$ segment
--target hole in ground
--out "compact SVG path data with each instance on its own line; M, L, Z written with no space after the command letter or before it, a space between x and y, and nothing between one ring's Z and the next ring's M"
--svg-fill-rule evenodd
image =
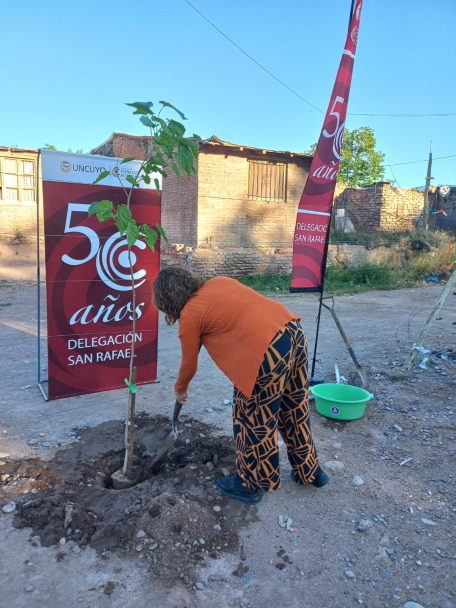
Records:
M89 545L98 551L128 553L147 561L152 573L175 584L177 571L190 574L191 568L204 559L218 558L223 551L238 551L238 530L256 519L256 508L224 498L215 487L217 477L235 472L235 446L232 438L212 435L213 429L197 421L189 420L175 447L151 468L150 462L159 445L170 431L170 422L162 417L150 417L137 420L135 457L133 470L137 485L124 491L109 490L109 478L123 463L123 440L124 424L118 420L81 431L82 443L57 453L54 459L46 463L53 481L46 491L15 498L18 508L14 523L16 527L32 527L44 546L54 545L62 538L66 539L65 549Z

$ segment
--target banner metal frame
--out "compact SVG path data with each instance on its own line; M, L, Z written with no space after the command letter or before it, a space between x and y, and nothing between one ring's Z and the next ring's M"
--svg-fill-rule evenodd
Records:
M43 384L48 383L48 378L41 378L41 318L41 302L40 283L41 279L40 260L40 214L39 210L40 206L40 181L41 149L38 149L37 163L36 168L36 203L37 209L36 213L37 247L37 384L45 401L49 401L49 396L44 387Z

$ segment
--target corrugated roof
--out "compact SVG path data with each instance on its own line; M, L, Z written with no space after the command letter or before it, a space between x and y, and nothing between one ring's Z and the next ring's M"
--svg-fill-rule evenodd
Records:
M10 151L17 152L38 153L38 149L32 149L22 148L11 146L0 146L0 151Z
M249 150L260 153L265 154L270 153L275 154L295 156L303 157L311 159L313 158L313 155L304 153L293 152L289 151L283 151L263 148L259 148L250 146L237 144L229 142L222 140L215 135L212 136L204 140L204 145L209 144L207 145L230 147L237 148L242 151L243 150Z

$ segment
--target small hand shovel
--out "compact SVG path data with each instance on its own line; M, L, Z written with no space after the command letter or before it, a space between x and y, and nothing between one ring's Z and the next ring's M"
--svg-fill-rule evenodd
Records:
M177 441L178 437L178 419L182 406L176 399L176 401L173 415L172 426L172 430L171 432L157 452L149 466L151 467L159 460L174 446Z

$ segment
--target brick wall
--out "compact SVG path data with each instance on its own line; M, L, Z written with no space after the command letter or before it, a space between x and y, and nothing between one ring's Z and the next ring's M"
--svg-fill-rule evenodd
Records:
M148 143L150 141L150 137L146 136L136 136L119 133L113 133L111 140L113 148L113 156L120 158L133 157L139 160L143 160L145 157L144 142Z
M167 171L168 178L163 179L162 206L162 217L161 222L168 239L172 243L181 243L185 246L197 247L198 231L197 226L198 218L198 170L200 158L194 161L197 170L197 174L193 173L189 176L182 174L178 178L172 169Z
M218 246L209 247L201 246L196 248L177 244L168 244L161 248L161 266L182 265L197 273L207 277L220 275L234 277L258 274L287 274L291 272L292 246L277 248L264 246L244 247L226 246L222 247Z
M379 231L400 232L409 231L421 226L424 197L423 191L405 188L393 188L389 182L379 182L368 187L360 188L347 188L342 184L338 184L335 196L335 208L345 207L347 215L354 225L356 230L362 232L372 232Z
M285 274L291 271L292 243L297 209L310 165L310 159L301 157L286 157L270 153L260 156L253 156L251 151L212 146L200 146L198 161L198 179L173 177L164 181L162 209L163 224L169 237L170 244L162 248L161 265L182 264L207 276L223 275L234 276L272 273ZM281 202L249 199L248 194L249 159L286 162L286 200ZM187 222L191 231L184 229L181 219ZM195 205L195 188L197 188L197 205ZM178 211L183 204L183 212Z
M269 153L260 157L253 157L251 151L230 150L225 147L200 146L198 181L198 244L206 243L219 246L248 245L269 246L289 246L293 238L297 209L310 165L310 159L295 156L291 158ZM248 195L249 159L282 162L287 163L286 176L286 196L283 202L250 199Z

